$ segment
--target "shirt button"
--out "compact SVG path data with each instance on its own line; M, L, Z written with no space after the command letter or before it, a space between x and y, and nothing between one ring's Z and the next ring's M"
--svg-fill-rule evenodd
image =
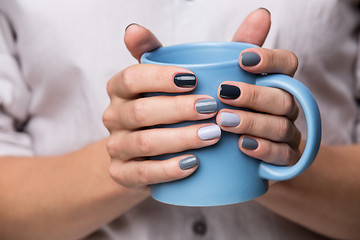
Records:
M204 236L205 235L207 230L207 226L205 222L202 220L196 220L198 221L194 222L193 227L193 232L198 235Z

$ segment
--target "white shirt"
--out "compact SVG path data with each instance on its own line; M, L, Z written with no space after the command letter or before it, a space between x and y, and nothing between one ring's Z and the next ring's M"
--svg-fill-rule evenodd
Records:
M125 1L121 0L58 0L0 0L0 155L53 155L67 153L81 148L108 135L101 119L103 113L109 102L106 92L106 83L109 78L127 66L136 62L127 51L123 41L124 29L130 23L135 22L145 26L154 32L164 45L198 41L229 41L246 14L259 7L265 7L272 12L272 27L264 47L288 49L296 53L300 62L296 78L307 85L319 103L323 125L323 144L349 144L360 141L359 107L356 102L360 97L359 0L319 0L315 1L259 0L248 1L232 0L142 0ZM291 239L324 239L319 236L278 216L253 202L221 207L203 208L192 208L168 206L149 199L92 235L89 239ZM299 117L298 124L304 135L306 129L303 116Z

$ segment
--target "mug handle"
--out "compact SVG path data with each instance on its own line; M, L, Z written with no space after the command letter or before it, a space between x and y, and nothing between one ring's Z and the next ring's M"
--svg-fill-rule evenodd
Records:
M307 136L305 149L300 159L295 165L286 167L273 165L262 161L259 168L259 177L270 180L288 180L297 176L306 170L312 163L316 157L320 146L321 138L321 121L319 109L317 104L309 89L300 82L289 76L281 74L272 74L265 76L259 76L256 80L256 85L283 89L291 94L297 99L301 106L305 115L307 130Z

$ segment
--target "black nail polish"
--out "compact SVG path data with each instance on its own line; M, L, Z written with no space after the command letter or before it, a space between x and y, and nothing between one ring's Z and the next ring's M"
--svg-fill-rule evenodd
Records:
M125 32L130 26L135 25L139 25L136 23L132 23L126 26L128 27L125 28Z
M220 90L220 97L227 99L235 99L239 97L241 93L239 88L235 86L232 85L222 84Z
M194 87L196 84L196 76L194 74L188 73L179 73L174 76L174 82L178 87L182 87L189 88Z
M253 52L245 52L241 54L241 60L243 65L246 66L253 66L257 65L260 61L261 59L259 55L257 53Z
M246 149L252 150L256 150L254 149L258 148L258 142L255 140L251 138L244 137L242 141L242 142L241 146Z

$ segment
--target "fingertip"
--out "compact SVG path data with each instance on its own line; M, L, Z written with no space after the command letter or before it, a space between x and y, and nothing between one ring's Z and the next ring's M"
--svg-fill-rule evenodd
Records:
M126 32L128 28L132 26L133 25L139 25L136 23L130 23L130 24L126 26L125 31Z
M223 81L218 88L217 93L218 97L220 101L225 103L229 103L229 101L238 99L241 95L241 90L238 85L239 85L239 82Z
M185 69L181 71L176 71L173 75L173 80L175 85L182 91L191 91L196 87L197 83L197 76L192 72L189 70Z
M261 150L260 147L260 141L257 141L258 139L251 136L246 135L242 135L239 139L238 144L238 146L241 152L248 156L254 158L259 159L261 158L259 158L261 154L259 150Z
M192 172L196 170L198 168L199 162L196 156L194 155L185 155L187 156L183 156L179 159L179 163L178 164L180 169L183 170L190 170Z
M249 48L242 51L239 56L239 63L242 69L249 72L258 74L271 73L281 73L286 75L293 76L298 68L298 58L295 53L288 50L278 49L271 49L255 47L256 48Z
M233 37L232 41L241 42L245 42L254 44L260 46L263 44L270 29L271 25L271 16L268 10L263 8L259 8L250 13L244 20L239 27Z
M265 7L261 7L256 10L262 10L266 11L269 15L270 16L271 16L271 12L266 8Z
M222 129L221 122L221 115L223 111L223 109L222 109L220 110L219 110L216 116L216 117L215 121L218 126Z
M200 125L197 132L198 138L204 142L208 143L207 144L207 146L212 145L216 143L220 140L221 136L221 128L216 124L207 124L203 125Z
M125 31L124 40L125 44L127 48L134 57L138 60L140 60L142 54L156 49L162 46L160 42L151 31L144 27L136 23L132 23L127 26Z
M248 151L248 150L252 151L258 149L259 145L259 142L254 138L246 136L243 136L240 138L239 145L242 150Z
M223 109L218 113L216 121L217 123L221 128L222 129L226 131L232 130L240 124L241 120L238 114L236 114L228 110L224 109Z
M199 162L196 156L191 154L186 154L188 155L183 155L172 158L171 159L165 160L168 170L164 172L169 172L163 176L159 182L167 182L182 179L187 177L191 175L196 171L199 166Z
M261 65L262 57L261 51L259 51L259 48L250 48L241 52L241 53L239 56L239 63L242 68L245 69L253 67L260 65Z

